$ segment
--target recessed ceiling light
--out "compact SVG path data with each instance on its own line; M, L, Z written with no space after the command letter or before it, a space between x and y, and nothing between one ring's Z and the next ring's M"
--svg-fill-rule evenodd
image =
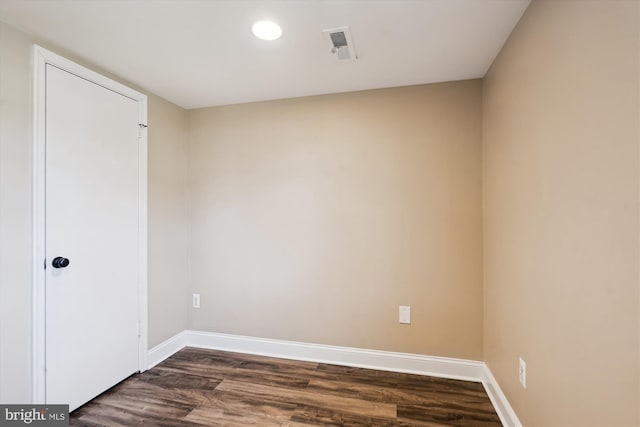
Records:
M273 21L263 20L264 21L259 21L253 24L252 29L253 34L257 37L263 40L275 40L281 37L282 33L281 27Z

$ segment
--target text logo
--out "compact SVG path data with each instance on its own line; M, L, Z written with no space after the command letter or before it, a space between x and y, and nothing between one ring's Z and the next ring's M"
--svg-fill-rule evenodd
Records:
M0 405L0 426L26 426L24 425L43 427L54 427L69 426L69 405Z

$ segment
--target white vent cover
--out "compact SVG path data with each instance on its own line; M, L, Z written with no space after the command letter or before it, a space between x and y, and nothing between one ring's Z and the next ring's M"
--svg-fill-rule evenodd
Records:
M330 45L331 51L336 57L337 61L351 61L357 59L357 57L350 32L348 27L339 27L341 28L327 29L322 31L327 35Z

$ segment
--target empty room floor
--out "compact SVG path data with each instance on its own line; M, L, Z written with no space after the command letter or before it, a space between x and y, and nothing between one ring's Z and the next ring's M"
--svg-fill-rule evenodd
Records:
M482 385L478 383L401 373L397 373L202 349L185 348L148 371L133 376L71 413L71 426L217 426L248 425L271 426L331 425L348 426L362 425L379 426L501 426L500 422Z

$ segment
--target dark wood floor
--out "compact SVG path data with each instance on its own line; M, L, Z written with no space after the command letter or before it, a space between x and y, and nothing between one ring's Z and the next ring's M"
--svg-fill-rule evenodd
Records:
M185 348L149 371L131 377L72 413L71 426L244 426L307 426L311 425L366 426L501 426L499 420L481 384L477 383L316 363L304 362L208 350Z

